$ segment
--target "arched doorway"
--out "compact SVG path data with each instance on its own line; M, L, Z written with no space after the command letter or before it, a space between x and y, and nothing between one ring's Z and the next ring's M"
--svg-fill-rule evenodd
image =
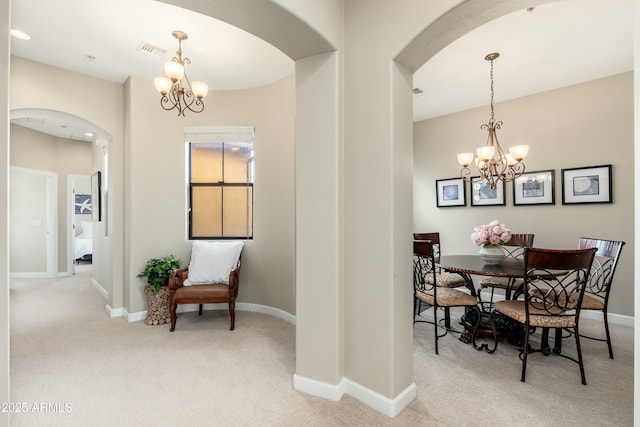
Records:
M49 201L46 205L49 209L46 231L47 251L39 247L44 240L36 238L26 253L45 253L51 265L48 277L62 276L73 274L77 257L76 252L84 252L80 257L93 256L93 217L91 210L99 207L95 200L99 194L92 195L91 180L94 169L101 170L104 175L108 173L103 166L94 165L94 159L102 160L104 148L111 139L110 135L98 126L80 117L61 111L36 108L23 108L10 111L10 116L13 132L10 132L10 141L13 148L10 163L12 167L17 166L29 169L43 169L55 177L55 186L48 185L50 192L46 196ZM23 239L19 239L21 244L12 246L11 256L13 265L29 265L23 261L18 248L24 245ZM24 220L23 216L12 215L11 230L17 229L17 221ZM11 189L12 193L21 194L32 194L13 187L23 181L16 181ZM81 203L82 209L75 208L76 199ZM24 275L30 273L21 271L17 273ZM40 223L40 219L36 219L34 223Z
M408 243L411 232L411 107L412 72L457 36L522 6L506 0L453 2L437 10L431 5L378 2L374 5L351 3L346 8L342 2L319 7L288 6L257 0L242 6L226 1L213 8L204 0L191 1L188 8L224 21L250 32L278 47L296 61L296 195L296 365L294 388L331 399L338 399L345 393L352 395L383 412L394 416L415 397L411 363L413 349L410 316L411 251ZM317 51L312 39L321 40L324 36L332 43ZM254 14L264 17L258 22L247 18ZM408 19L405 27L399 28L403 17ZM362 295L367 295L367 304L362 304ZM323 348L323 356L318 355L317 348ZM181 6L179 0L166 1ZM296 34L295 40L285 34ZM540 0L530 5L546 3Z

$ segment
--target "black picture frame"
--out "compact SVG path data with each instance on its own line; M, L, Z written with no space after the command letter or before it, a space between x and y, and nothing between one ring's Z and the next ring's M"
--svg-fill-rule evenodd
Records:
M91 180L91 188L92 210L92 221L101 221L101 172L97 171L92 175Z
M612 164L595 166L562 169L562 205L575 204L613 203L612 170Z
M471 206L505 206L505 186L503 180L498 180L495 189L491 189L490 184L484 181L478 176L471 178L470 184Z
M514 206L534 205L555 205L555 170L543 170L524 173L513 181L513 202Z
M443 207L466 206L466 187L463 178L450 178L448 179L440 179L436 181L437 207Z

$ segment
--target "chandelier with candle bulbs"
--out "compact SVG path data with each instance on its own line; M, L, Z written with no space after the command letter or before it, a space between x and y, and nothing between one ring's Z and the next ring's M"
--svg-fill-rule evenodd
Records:
M481 125L481 129L488 131L488 137L485 145L478 148L475 163L480 175L480 181L488 183L494 190L499 181L507 182L512 181L523 174L525 170L524 159L528 152L528 145L511 146L507 155L498 143L497 131L502 125L502 121L495 121L494 114L494 94L493 61L499 57L499 53L491 53L485 56L485 60L490 61L491 96L490 101L490 118L488 123ZM471 181L471 171L469 167L474 160L474 153L466 152L457 154L458 161L462 167L460 174L465 181Z
M185 116L186 110L196 113L202 112L204 108L203 98L208 94L208 86L206 83L199 81L190 82L186 74L185 65L192 63L189 58L182 58L182 54L181 43L188 38L187 34L181 31L176 30L171 33L178 41L178 49L174 58L170 61L165 63L164 68L166 77L156 77L154 80L155 88L161 95L160 103L162 108L166 110L170 110L177 109L178 115Z

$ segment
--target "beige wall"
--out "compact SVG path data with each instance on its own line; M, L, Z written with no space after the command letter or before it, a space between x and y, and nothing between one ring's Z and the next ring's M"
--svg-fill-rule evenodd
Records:
M294 250L294 143L293 139L295 108L293 75L271 85L242 91L212 92L205 100L205 111L199 114L187 113L185 117L177 117L176 112L163 111L159 106L159 96L155 91L151 81L131 77L128 82L128 106L127 161L126 174L127 178L126 245L129 249L125 262L128 266L125 284L128 302L124 307L131 312L142 311L146 306L146 297L143 292L144 280L136 277L148 258L173 254L179 258L185 267L189 262L191 245L187 238L186 197L186 166L184 128L192 126L255 126L254 239L246 242L240 279L239 301L267 305L295 315Z
M495 103L495 118L505 123L497 135L503 148L521 143L530 144L529 154L525 161L527 171L555 169L555 205L513 206L512 182L506 185L506 206L474 206L440 208L436 207L435 179L458 178L460 169L456 159L457 152L472 151L486 142L486 132L479 127L489 119L489 106L414 123L414 232L440 231L445 253L475 253L479 249L471 243L470 236L474 226L498 219L516 232L535 234L535 245L540 247L575 248L579 238L583 236L626 241L611 296L609 312L633 316L634 207L633 162L633 74L632 72L505 102ZM613 164L613 204L562 205L561 169L591 166Z
M68 216L68 175L90 175L92 170L92 147L90 142L80 141L55 137L12 124L10 130L11 134L10 149L10 165L56 173L58 186L58 211L57 215L58 221L58 261L57 272L67 272L67 225L69 220Z
M393 58L405 47L409 47L408 57L426 48L430 39L412 38L449 8L459 4L464 24L457 27L458 33L516 8L542 3L534 0L527 4L510 0L427 2L408 0L385 2L354 0L344 2L348 10L343 20L341 1L309 1L304 7L290 0L248 1L237 6L234 0L220 0L221 10L238 18L238 26L262 30L266 41L280 42L281 49L297 60L336 49L336 53L306 59L296 64L296 154L297 166L296 185L302 184L308 189L321 188L320 196L308 195L303 204L296 199L296 227L307 235L329 236L314 254L311 243L296 253L297 294L304 293L305 322L297 325L297 337L308 337L300 353L297 342L296 371L331 388L336 383L327 379L326 371L339 379L346 378L356 384L346 392L380 409L401 410L412 397L403 393L410 388L412 347L410 321L411 299L410 254L411 208L410 198L411 176L397 169L411 162L406 147L411 142L410 101L410 74L415 70L407 60L393 67ZM158 119L143 118L148 134L137 128L127 130L127 138L152 137L150 141L135 141L126 177L142 173L143 160L152 152L168 171L182 160L167 159L153 142L157 132L151 130L168 116ZM143 238L168 233L174 241L176 227L165 228L164 209L154 209L155 227L147 226L127 212L132 228L127 232ZM292 4L303 19L286 21L286 25L267 14L255 14L254 4L267 10L274 4ZM157 106L157 99L124 105L130 117ZM302 22L312 23L334 43L328 47L308 32ZM128 252L128 245L116 245L114 253L124 253L132 266L140 266L144 257ZM324 288L317 288L312 273L326 266L331 268ZM199 5L202 13L212 13L209 0L174 0L167 3ZM126 91L133 98L150 90L135 80ZM432 39L444 44L453 37L442 26ZM128 197L140 196L150 185L138 180ZM315 204L331 218L313 221ZM346 389L343 382L332 390L338 399ZM346 49L342 49L342 28L352 29L344 39ZM170 141L179 141L179 133L170 128ZM378 233L373 249L367 233ZM167 207L169 202L159 201L153 207ZM476 14L474 7L493 6ZM130 269L124 277L130 282L134 272ZM124 171L124 155L117 164ZM396 146L395 139L405 137L405 141ZM122 203L115 212L125 212ZM323 155L312 162L315 152ZM323 178L323 186L317 185L318 177ZM174 186L167 191L179 195ZM340 370L346 364L344 376Z
M132 78L125 87L19 58L13 58L12 74L12 108L46 108L68 112L97 124L110 135L117 135L120 129L103 125L110 122L123 124L122 108L116 104L127 96L127 111L132 112L129 117L126 150L118 137L93 149L93 170L103 170L102 162L105 151L110 153L110 170L109 213L93 232L97 247L94 254L94 280L109 293L108 305L115 309L123 307L130 313L146 310L146 299L142 291L144 283L137 275L148 258L171 252L182 259L183 265L188 265L190 245L186 239L185 204L186 200L184 127L211 125L254 125L256 129L255 144L256 156L254 240L247 242L241 275L240 301L266 305L295 315L294 256L293 162L294 78L290 77L272 85L244 91L215 92L208 95L205 113L179 117L158 107L158 96L151 81ZM73 82L87 84L86 92L103 90L105 99L115 100L100 111L95 111L89 98L79 97L71 111L66 97L58 103L55 94L57 89L46 85L53 75L61 87ZM123 162L117 160L119 150L126 152L128 164L126 178L131 221L127 223L127 248L117 246L117 236L125 230L116 225L125 217L114 203L123 197L113 185L124 178ZM126 261L128 268L125 281L118 278L117 260ZM27 161L34 167L51 168L40 156ZM35 95L35 85L45 93L44 101ZM109 238L104 237L107 220L109 224ZM22 128L13 126L19 136Z
M115 173L109 174L109 213L102 222L94 222L93 237L94 249L93 280L108 293L107 305L114 308L122 307L122 259L123 244L122 185L123 145L124 118L122 112L124 101L122 85L49 66L17 57L11 57L11 91L10 106L11 110L27 108L46 109L63 112L82 118L95 126L96 134L100 135L100 144L92 144L92 172L103 171L103 154L108 151L111 165ZM110 235L106 237L107 220L109 224Z

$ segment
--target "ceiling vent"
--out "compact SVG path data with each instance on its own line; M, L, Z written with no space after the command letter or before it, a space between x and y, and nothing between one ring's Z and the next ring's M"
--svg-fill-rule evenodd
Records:
M150 55L160 58L161 58L166 54L166 50L150 44L146 42L142 41L141 41L137 48L138 53L139 52L143 52Z

